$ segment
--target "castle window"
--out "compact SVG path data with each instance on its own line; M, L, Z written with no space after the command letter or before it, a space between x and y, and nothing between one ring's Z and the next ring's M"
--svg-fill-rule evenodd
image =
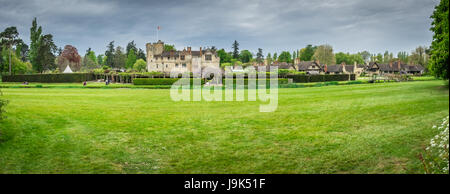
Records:
M180 66L178 64L174 64L176 65L174 66L178 68Z
M210 61L211 61L211 57L213 56L210 55L205 55L205 60Z
M183 55L182 54L180 58L182 59L180 60L185 60L185 56Z
M159 64L156 64L156 68L159 68L158 65Z
M185 68L186 68L186 64L182 64L182 67Z

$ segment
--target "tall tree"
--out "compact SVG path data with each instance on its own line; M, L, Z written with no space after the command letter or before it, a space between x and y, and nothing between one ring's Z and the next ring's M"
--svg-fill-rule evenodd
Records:
M433 35L433 40L431 46L431 55L429 63L429 69L432 74L437 77L449 80L448 71L448 64L450 63L449 58L449 0L441 0L439 5L436 6L431 18L433 20L431 30L434 34Z
M126 64L127 57L122 48L123 47L117 46L119 47L116 47L113 59L113 66L111 67L118 69L123 68L127 65Z
M221 49L217 51L217 53L220 58L220 64L226 63L230 63L232 58L232 56L223 49Z
M29 48L27 44L25 44L21 39L16 47L16 56L20 57L21 60L25 62L26 60L27 62L28 58Z
M308 45L306 47L300 50L299 57L301 61L311 61L316 49L318 48L316 46Z
M135 52L135 51L132 47L131 51L130 49L129 52L127 56L126 65L126 69L132 69L134 64L136 63L137 58Z
M35 59L36 65L35 69L39 72L41 72L41 73L46 70L52 70L56 68L55 59L56 58L55 54L57 51L57 47L54 43L53 40L53 36L50 34L46 34L39 38L39 46L37 54L37 58Z
M296 61L295 60L297 57L296 53L297 55L296 51L293 51L292 56L292 60L291 61L292 63Z
M273 54L273 56L272 61L275 62L279 61L278 60L278 56L276 52Z
M19 37L18 38L19 34L16 27L12 26L7 28L2 32L0 33L1 43L2 47L7 48L9 53L9 72L11 75L12 71L12 51L14 46L16 46L22 42L23 42Z
M99 54L97 57L97 63L100 65L104 65L104 55L103 54Z
M238 44L237 40L235 40L232 46L233 50L233 55L232 55L234 59L239 59L239 42Z
M409 57L409 63L412 64L416 64L421 65L425 67L427 67L427 62L428 64L429 57L426 53L427 48L424 46L419 46L413 51Z
M284 51L279 55L278 60L279 62L283 62L290 63L291 61L291 56L290 52L286 51Z
M391 61L390 56L388 51L386 50L383 56L383 63L389 63Z
M30 37L31 43L30 41L29 59L35 70L37 70L37 60L38 50L40 46L41 45L39 45L42 32L42 28L40 25L38 28L36 18L34 18L32 22L32 26L30 29Z
M137 59L144 59L142 60L146 61L146 56L143 50L139 48L136 55L137 57Z
M332 46L328 45L322 45L318 46L313 56L314 61L315 60L319 60L322 64L332 65L336 63L335 55L333 54L333 50Z
M133 50L135 53L135 55L137 50L138 52L138 50L135 43L134 44L134 40L130 42L129 42L126 47L126 55L128 56L130 52L130 50Z
M261 48L258 48L258 50L256 58L257 63L262 63L264 59L263 52Z
M408 63L409 54L407 52L403 51L402 51L398 53L397 58L401 61L407 63Z
M271 53L268 53L266 59L268 65L271 65L272 61Z
M359 54L363 59L365 62L369 62L370 60L371 54L367 51L363 51L359 53Z
M240 54L239 58L242 63L246 63L250 62L253 58L253 56L251 52L247 50L242 50Z
M112 67L116 66L114 64L114 54L115 52L114 41L112 41L108 44L107 49L105 52L105 58L106 56L105 65L111 67Z

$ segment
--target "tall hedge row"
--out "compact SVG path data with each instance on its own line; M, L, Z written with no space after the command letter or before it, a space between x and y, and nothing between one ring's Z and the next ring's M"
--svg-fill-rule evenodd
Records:
M76 73L66 74L60 73L62 74L41 74L19 75L3 75L2 78L2 82L32 82L51 83L64 83L81 82L95 80L95 77L93 73Z
M344 81L355 80L355 74L332 74L334 75L326 74L319 74L317 75L287 75L287 78L291 79L296 83L301 83L316 82L320 82L339 81Z

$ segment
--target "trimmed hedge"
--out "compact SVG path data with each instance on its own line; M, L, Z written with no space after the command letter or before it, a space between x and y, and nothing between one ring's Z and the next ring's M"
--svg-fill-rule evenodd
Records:
M320 74L316 75L287 75L287 78L292 79L293 79L293 82L298 83L318 82L323 82L340 81L344 81L355 80L355 74L332 74L334 75L326 74Z
M280 78L278 78L278 84L288 84L288 79ZM243 79L244 81L244 85L248 85L248 83L249 79ZM270 85L270 79L266 79L266 85ZM236 79L233 79L233 83L235 86L236 82ZM255 80L255 84L259 83L258 82L257 79L253 79ZM223 78L222 83L225 84L225 79L224 80ZM252 80L251 78L250 80Z
M62 74L41 74L19 75L3 75L2 78L2 82L31 82L50 83L68 83L81 82L95 80L95 77L93 73L78 73L64 74L60 73Z
M136 85L171 85L173 84L181 78L136 78L134 79L133 80L133 84ZM201 84L204 84L203 78L201 81ZM191 78L190 81L192 83L194 79Z
M173 84L181 78L134 78L133 81L134 85L171 85ZM288 83L288 79L280 79L279 77L278 82L280 84L286 84ZM248 85L248 79L244 79L244 85ZM271 80L267 79L266 82L267 85L269 85ZM205 82L204 79L201 79L201 82L202 86ZM236 84L236 79L233 79L233 84ZM191 84L194 78L191 78ZM224 78L222 83L224 84L225 82Z

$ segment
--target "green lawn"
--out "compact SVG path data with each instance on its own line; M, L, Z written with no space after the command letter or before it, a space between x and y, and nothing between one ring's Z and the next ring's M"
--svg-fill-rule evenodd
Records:
M431 128L449 114L449 92L442 81L422 81L416 82L368 84L303 88L280 88L278 111L271 113L259 113L259 102L172 102L168 90L132 89L29 88L3 88L3 98L9 99L6 117L0 124L0 173L424 173L418 156L422 149L437 132Z

